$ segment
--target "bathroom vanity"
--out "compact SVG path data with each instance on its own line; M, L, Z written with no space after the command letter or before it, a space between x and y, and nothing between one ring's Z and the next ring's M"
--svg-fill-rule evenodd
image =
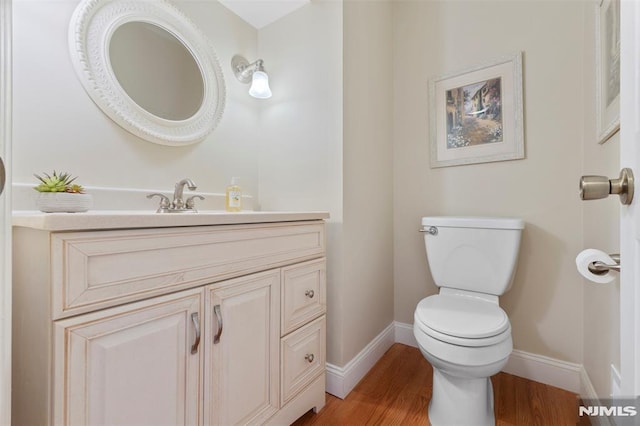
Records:
M132 212L91 212L84 214L14 213L13 354L13 423L17 425L179 425L289 424L310 409L320 410L325 404L325 315L326 309L325 212L246 212L230 214L224 212L172 215Z

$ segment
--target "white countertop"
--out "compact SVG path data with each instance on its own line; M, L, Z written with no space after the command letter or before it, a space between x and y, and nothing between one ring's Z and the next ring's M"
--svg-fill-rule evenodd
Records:
M12 226L25 227L49 231L96 230L189 226L264 223L328 219L329 212L314 211L306 212L293 212L281 211L277 212L261 211L245 211L234 213L223 211L200 211L196 213L158 213L147 211L91 211L84 213L44 213L37 211L13 211Z

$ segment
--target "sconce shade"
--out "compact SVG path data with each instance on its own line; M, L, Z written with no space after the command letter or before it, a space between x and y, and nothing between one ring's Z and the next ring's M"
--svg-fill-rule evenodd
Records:
M251 86L249 92L250 96L260 99L269 99L272 95L268 81L268 76L264 70L263 64L263 60L259 59L252 63L250 63L243 57L239 55L234 55L231 62L231 66L235 76L241 82L247 84L251 81Z
M265 72L261 71L255 71L253 74L252 83L249 92L250 95L256 98L263 99L267 99L271 97L272 93L269 86L268 76Z

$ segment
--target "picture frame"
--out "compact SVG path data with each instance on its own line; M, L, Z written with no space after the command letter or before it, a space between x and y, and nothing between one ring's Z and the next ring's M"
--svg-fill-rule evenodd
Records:
M471 68L431 79L429 83L431 148L430 163L433 168L520 159L524 157L522 62L522 51Z
M619 0L599 0L596 5L596 127L596 135L598 143L602 144L609 140L620 128L620 4Z

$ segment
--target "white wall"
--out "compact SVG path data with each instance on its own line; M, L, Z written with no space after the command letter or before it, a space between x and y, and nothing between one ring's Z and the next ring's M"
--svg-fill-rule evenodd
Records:
M286 209L301 210L330 210L332 221L341 222L342 216L342 3L337 1L326 1L320 0L309 4L260 30L258 41L260 57L264 59L266 71L270 74L270 84L273 94L272 98L260 105L259 118L260 131L257 142L259 153L260 203L262 208L268 210Z
M427 268L423 239L417 231L422 215L489 215L522 217L526 222L514 286L500 301L510 318L515 349L578 363L582 362L582 281L575 271L574 258L582 248L582 205L577 195L577 182L582 170L581 154L583 143L583 2L497 1L416 2L402 1L395 3L394 28L394 181L394 241L395 317L398 322L412 323L415 306L420 299L437 291ZM473 66L515 51L523 51L526 160L522 160L433 169L429 168L428 79Z
M261 127L264 131L264 144L260 159L260 202L263 209L329 209L331 217L328 223L328 298L327 361L343 367L393 320L392 191L392 151L391 2L345 2L327 1L317 1L262 29L259 35L259 49L273 75L273 98L261 115Z
M390 2L344 2L316 1L259 31L259 50L273 76L271 80L274 96L261 112L260 122L263 138L260 160L260 204L263 209L329 209L331 217L328 223L328 298L327 361L343 367L393 320L392 191L392 30L392 8Z
M331 216L327 224L327 360L334 363L342 341L343 307L341 297L343 257L342 244L343 207L342 198L343 191L342 134L343 119L342 98L342 2L319 0L306 5L287 16L261 29L259 33L259 51L269 74L273 97L262 106L259 117L260 134L259 141L259 176L260 208L264 210L328 210Z
M217 129L203 142L192 146L175 148L152 144L126 132L104 115L85 92L72 67L67 46L67 29L71 15L77 4L78 0L14 0L13 12L14 18L14 82L13 127L14 131L13 178L15 183L34 184L33 173L50 172L54 169L67 171L79 177L78 182L86 186L149 190L158 189L172 190L176 181L188 176L197 183L200 192L223 193L232 176L239 176L246 193L256 195L258 190L258 148L260 143L256 126L259 101L247 95L248 86L238 83L230 70L230 59L236 52L254 59L257 49L257 31L215 1L178 0L173 2L202 29L215 48L222 68L227 88L227 101L223 117ZM20 198L14 205L14 209L34 209L33 201ZM153 208L157 202L146 200L142 192L140 208ZM105 200L98 199L96 204L103 205ZM108 197L100 192L98 197Z

